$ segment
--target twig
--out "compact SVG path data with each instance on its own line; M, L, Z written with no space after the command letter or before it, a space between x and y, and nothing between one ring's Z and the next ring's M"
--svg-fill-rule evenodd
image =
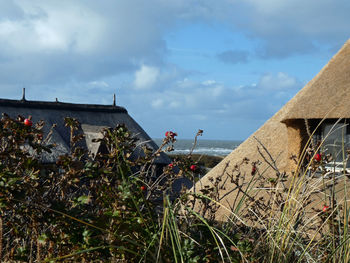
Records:
M263 153L260 150L258 146L257 148L259 153L267 164L276 171L278 177L279 175L280 177L280 171L279 171L275 160L264 145L263 145L261 141L254 136L253 138L259 143L269 157L271 161L271 162L267 160ZM278 158L279 157L282 152L278 154Z
M305 124L307 133L309 138L313 137L312 136L310 129L310 128L309 124L308 119L304 119ZM310 141L310 143L313 151L315 149L313 140Z
M202 136L203 132L203 130L198 130L198 131L194 139L194 143L190 151L189 156L191 156L196 146L197 142L197 140L198 136Z

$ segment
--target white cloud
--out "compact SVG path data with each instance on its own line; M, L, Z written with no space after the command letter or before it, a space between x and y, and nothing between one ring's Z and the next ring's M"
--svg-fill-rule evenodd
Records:
M109 86L109 84L104 81L91 81L93 82L89 82L88 84L93 87L95 87L108 88Z
M90 52L98 48L99 40L104 39L105 27L106 27L105 20L102 16L85 6L76 2L68 6L68 3L64 1L60 4L46 1L33 1L29 2L21 1L15 2L25 15L22 19L5 20L0 23L0 34L2 38L2 42L5 47L13 49L22 53L34 53L50 51L66 52L71 50L75 52ZM27 41L23 46L23 40Z
M159 74L159 70L158 68L144 65L142 65L140 69L135 73L135 76L134 85L136 89L147 89L151 88L156 84Z
M206 80L201 83L206 86L207 86L215 84L217 82L214 80Z
M321 43L329 46L340 45L349 36L349 18L350 2L342 0L332 2L311 0L306 2L301 0L269 1L252 0L246 1L218 1L204 0L200 2L192 0L180 0L174 1L152 0L109 1L79 0L73 2L68 0L53 1L35 0L29 1L19 0L13 1L9 0L0 2L0 58L5 58L0 65L0 84L5 85L17 83L38 84L67 83L72 80L89 82L104 77L115 76L126 72L130 74L136 70L139 65L153 65L159 68L165 65L167 48L164 35L181 24L196 22L207 23L225 23L233 32L240 31L247 35L253 40L259 39L260 57L282 57L297 53L311 52ZM174 72L166 71L169 75L161 74L163 79L157 79L163 83L173 78ZM229 56L231 62L237 60L236 56ZM238 57L239 61L245 60L244 56Z
M161 90L151 94L147 93L143 93L138 96L147 102L147 98L155 97L158 99L152 101L152 107L157 106L169 114L173 113L172 109L176 107L176 113L180 115L182 114L205 115L209 116L208 119L215 119L221 116L231 117L264 119L270 116L292 97L303 85L300 81L284 72L280 72L275 74L268 73L261 76L258 83L236 88L221 84L213 80L209 86L204 80L200 82L189 79L182 81L175 81L167 89Z
M350 21L348 14L350 10L350 2L346 0L330 1L326 1L310 0L306 2L301 0L288 0L282 1L270 0L266 1L254 0L249 0L244 4L240 4L238 9L243 8L246 19L232 17L234 24L239 25L244 21L244 28L249 31L251 36L261 39L263 46L260 50L264 57L285 57L294 54L299 54L315 52L320 44L331 46L343 44L349 35L349 29L348 25Z
M135 71L137 65L150 63L157 64L162 63L165 46L162 35L168 25L174 22L176 11L180 7L158 3L158 0L147 4L137 0L127 1L111 1L103 0L98 2L90 0L73 2L65 0L53 1L34 0L30 1L12 1L0 2L0 58L7 58L0 63L0 84L18 83L33 84L67 83L73 80L89 82L102 77L106 77Z
M158 109L162 107L164 103L165 102L161 99L160 98L156 99L151 102L151 106L156 109Z
M259 82L259 87L265 90L282 90L292 89L296 87L296 86L300 86L300 84L295 77L292 77L287 74L282 72L278 72L277 75L270 74L266 74L262 76Z
M179 108L181 105L182 104L178 101L171 101L169 105L169 108L174 109Z
M257 83L240 87L226 85L214 79L209 84L204 80L197 80L189 74L186 78L180 74L175 78L171 79L166 88L160 89L156 88L151 91L146 89L140 89L135 92L131 96L125 93L121 94L121 100L127 107L144 128L157 134L160 130L167 130L172 129L176 131L186 130L188 136L192 137L191 130L194 134L199 128L206 130L211 130L215 135L224 132L229 138L233 138L237 134L241 134L238 136L246 136L257 128L283 106L302 87L302 83L297 79L284 72L263 74ZM167 72L161 71L159 78ZM133 114L137 109L137 114ZM227 131L231 131L231 135Z
M224 89L222 86L215 86L217 87L213 87L210 91L211 91L211 95L214 97L218 97L219 96L223 93Z

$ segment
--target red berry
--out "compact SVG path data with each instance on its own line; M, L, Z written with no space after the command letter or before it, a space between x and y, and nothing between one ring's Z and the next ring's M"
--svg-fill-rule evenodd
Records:
M24 121L24 125L26 126L30 126L28 127L32 126L32 121L29 119L25 119Z
M317 162L321 161L322 157L321 154L317 153L314 158Z
M254 175L256 172L256 166L253 166L252 168L251 175Z
M197 170L197 166L196 165L192 165L191 164L190 169L193 171Z
M146 190L146 186L143 185L140 187L141 191L145 191Z
M324 212L326 212L328 210L329 206L324 205L323 209L321 210Z
M178 134L171 131L167 131L165 134L166 137L169 137L174 138L176 136L178 136L176 135Z

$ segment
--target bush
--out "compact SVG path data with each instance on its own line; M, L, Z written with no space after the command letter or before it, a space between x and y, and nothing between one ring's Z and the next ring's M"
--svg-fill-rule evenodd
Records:
M17 260L27 262L55 261L59 260L78 261L155 262L173 262L177 260L183 262L201 262L236 257L235 252L222 254L222 245L230 240L222 236L218 245L219 229L214 232L204 219L190 209L182 210L180 205L186 202L186 195L172 192L172 183L182 175L194 181L198 172L191 157L183 161L176 160L169 166L164 167L162 173L157 175L153 172L154 160L162 149L154 153L144 147L144 157L131 158L136 145L136 140L124 125L119 125L113 129L103 129L103 138L96 141L104 146L105 150L93 156L78 145L83 136L77 133L79 125L77 119L65 118L66 127L70 130L71 153L58 158L56 164L50 165L41 162L42 154L49 154L56 145L48 144L49 138L43 138L42 130L44 123L38 123L33 126L24 123L24 117L19 116L15 121L5 114L0 122L1 153L0 158L0 258L4 261ZM162 147L171 147L176 140L174 135L165 137Z
M70 130L71 153L58 157L56 164L46 164L42 162L43 156L50 153L56 145L48 143L53 130L44 138L42 130L45 124L41 121L33 126L20 115L16 120L4 115L0 122L0 261L43 262L65 261L77 262L349 262L350 255L349 214L347 199L347 186L348 174L345 169L340 177L325 172L324 164L328 159L315 156L320 148L305 152L295 173L288 175L278 170L273 157L261 143L258 149L264 161L272 168L273 174L260 169L261 161L244 159L230 170L215 178L209 178L209 184L190 192L184 189L174 192L174 185L179 178L186 178L194 183L198 181L203 172L192 154L185 157L175 157L170 165L155 169L155 159L163 151L172 151L177 133L168 132L160 148L155 152L143 147L143 155L135 158L133 154L136 146L136 140L124 125L119 125L112 129L103 129L103 137L95 142L101 144L103 150L94 156L78 145L84 135L78 133L79 122L71 118L65 118L66 127ZM237 195L229 204L222 204L223 193L233 191L227 188L227 181L235 187ZM225 222L218 222L216 217L218 209L225 209L230 214ZM315 205L312 217L308 215L310 205ZM314 197L315 192L320 194L319 204ZM342 181L345 188L334 187ZM194 140L202 134L200 129Z

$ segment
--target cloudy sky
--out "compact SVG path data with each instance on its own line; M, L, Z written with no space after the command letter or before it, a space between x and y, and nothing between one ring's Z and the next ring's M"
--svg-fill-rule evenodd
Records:
M0 0L0 98L21 99L22 88L26 87L27 99L36 100L54 101L56 97L62 102L111 104L115 92L117 97L117 104L126 107L130 114L152 137L161 138L166 130L176 131L180 138L192 138L198 129L204 129L203 139L245 139L260 126L314 77L350 36L350 1L345 0L140 0Z

